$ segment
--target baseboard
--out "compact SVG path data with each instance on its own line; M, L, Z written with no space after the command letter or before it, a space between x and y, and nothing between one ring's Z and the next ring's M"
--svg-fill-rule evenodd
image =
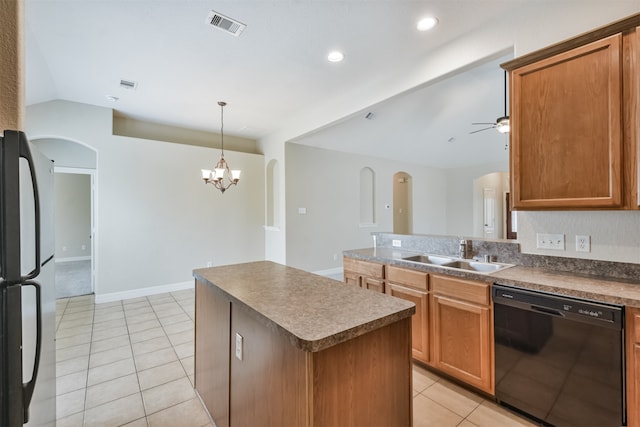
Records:
M95 294L95 300L96 304L136 298L168 292L172 292L194 288L194 281L187 281L178 283L156 286L142 288L126 291L103 294Z
M80 256L78 257L71 257L59 258L55 258L55 262L58 263L70 262L77 261L84 261L91 260L91 256Z
M330 269L325 270L315 271L312 273L315 274L323 276L331 276L344 273L343 272L343 268L342 267L339 267Z

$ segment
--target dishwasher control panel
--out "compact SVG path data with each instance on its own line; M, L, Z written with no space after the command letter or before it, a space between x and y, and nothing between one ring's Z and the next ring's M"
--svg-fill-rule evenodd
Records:
M623 307L584 300L553 294L500 285L493 285L492 292L494 303L501 303L553 316L558 316L585 322L601 322L613 325L622 324Z

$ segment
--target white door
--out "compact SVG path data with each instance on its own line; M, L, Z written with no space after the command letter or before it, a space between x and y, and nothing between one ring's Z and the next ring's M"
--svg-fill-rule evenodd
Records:
M488 238L496 238L495 221L496 223L496 213L495 206L496 208L495 189L493 188L484 188L483 191L484 216L483 231L483 237Z

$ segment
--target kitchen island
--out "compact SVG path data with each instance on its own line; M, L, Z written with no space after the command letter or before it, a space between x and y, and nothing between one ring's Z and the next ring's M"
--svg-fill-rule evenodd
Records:
M414 304L371 291L349 287L337 281L267 261L194 270L196 285L195 388L217 426L366 426L379 425L410 426L412 421L411 315L415 312Z

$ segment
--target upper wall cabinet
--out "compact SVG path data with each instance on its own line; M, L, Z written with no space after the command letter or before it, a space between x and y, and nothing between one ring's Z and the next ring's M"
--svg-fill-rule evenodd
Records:
M640 14L586 34L503 64L511 78L510 145L511 189L514 209L528 210L545 209L638 209L638 115L637 107L639 96L638 73L639 48L637 27L640 23Z

